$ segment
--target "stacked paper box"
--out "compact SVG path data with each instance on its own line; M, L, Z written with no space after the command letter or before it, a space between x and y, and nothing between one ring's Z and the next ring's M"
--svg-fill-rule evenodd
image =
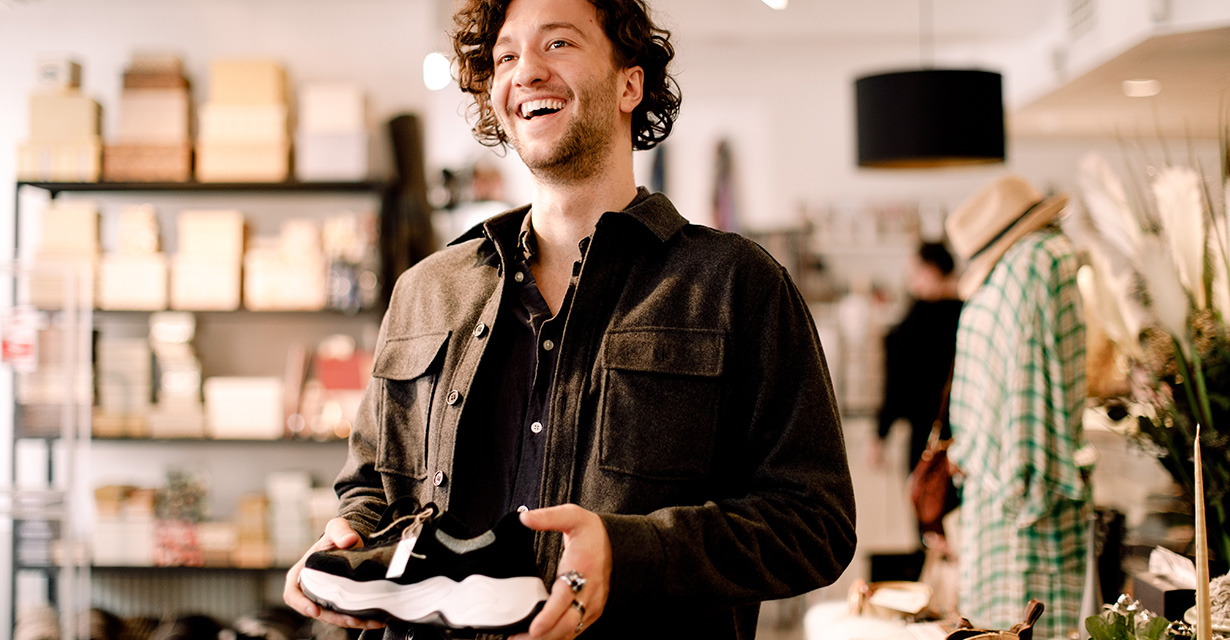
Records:
M109 415L126 416L142 415L148 412L152 393L152 354L148 341L144 338L128 338L103 335L98 341L96 370L98 391L98 403L101 410Z
M279 63L263 60L218 60L210 66L210 100L201 106L199 119L196 174L199 180L205 182L283 181L289 177L290 149L290 124L286 74Z
M253 310L317 310L325 307L327 300L327 268L321 245L321 228L319 223L310 219L291 219L284 222L279 237L271 239L259 239L245 255L244 266L244 306Z
M283 437L283 392L281 379L276 377L210 377L204 381L204 392L207 432L211 437L226 439L277 439Z
M105 254L100 262L97 294L98 308L110 310L159 310L167 308L167 258L159 249L159 236L157 218L152 205L145 204L124 207L119 214L117 228L119 251Z
M53 309L62 307L67 292L67 280L72 272L79 280L76 295L78 304L85 304L92 300L94 287L94 271L100 251L100 217L97 202L85 200L58 199L49 202L40 215L41 236L34 251L34 262L48 267L32 275L28 293L30 302L38 308Z
M18 179L32 181L94 182L99 179L101 158L101 107L97 102L82 93L80 89L80 67L76 62L66 59L50 59L40 61L37 71L40 88L29 98L29 138L18 146Z
M236 210L187 210L180 213L177 220L178 250L171 263L171 308L183 310L234 310L239 308L241 299L241 267L244 250L245 226L243 214Z
M190 99L189 84L184 74L181 60L176 55L140 53L136 55L124 74L124 85L120 99L118 128L104 152L103 174L105 179L115 181L187 181L191 176Z
M91 538L93 553L93 564L101 566L151 566L154 562L154 490L124 485L109 485L95 488L96 517Z
M157 405L148 417L149 429L151 437L200 437L204 435L204 414L201 399L201 366L191 346L195 333L195 319L191 314L179 312L157 312L150 315L149 341L157 366L158 376L155 382Z
M255 567L260 568L272 566L272 553L269 542L268 529L268 521L269 501L264 494L249 494L241 497L237 509L235 524L237 533L236 547L232 554L232 562L239 567Z
M269 473L266 480L266 492L269 498L269 527L274 559L279 565L288 566L296 562L313 540L313 533L310 529L309 503L312 495L312 481L309 474L297 471Z
M304 86L299 95L299 119L295 145L295 173L301 181L333 181L364 180L368 174L368 149L365 99L362 89L357 85L346 83L312 83Z

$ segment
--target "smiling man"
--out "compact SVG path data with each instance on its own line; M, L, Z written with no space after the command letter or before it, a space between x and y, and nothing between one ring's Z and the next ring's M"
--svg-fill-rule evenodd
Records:
M353 431L348 462L335 482L342 508L313 550L357 547L392 504L436 505L480 535L513 510L536 532L537 571L551 586L550 596L520 638L753 638L760 602L804 593L836 580L854 553L854 501L839 418L822 350L805 303L783 268L758 246L739 236L688 223L665 197L635 186L632 152L654 147L670 133L681 99L667 68L674 54L668 33L655 27L642 0L461 0L453 34L461 88L474 96L475 136L489 146L510 145L530 169L536 187L532 203L489 219L400 277L380 334L373 378ZM348 626L374 629L380 624L325 610L305 598L296 581L302 562L287 576L286 601L308 615ZM385 637L429 637L434 631L391 626Z

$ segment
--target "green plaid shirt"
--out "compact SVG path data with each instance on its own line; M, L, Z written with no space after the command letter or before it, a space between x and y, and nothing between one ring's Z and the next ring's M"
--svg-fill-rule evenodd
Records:
M959 606L962 614L981 628L1005 629L1022 620L1027 602L1035 597L1047 607L1034 632L1039 640L1062 636L1081 627L1078 616L1083 587L1089 490L1073 457L1082 442L1081 414L1085 397L1085 335L1076 277L1078 262L1068 239L1052 226L1026 235L1005 253L981 288L967 302L961 316L950 407L954 442L950 455L965 473L961 519Z

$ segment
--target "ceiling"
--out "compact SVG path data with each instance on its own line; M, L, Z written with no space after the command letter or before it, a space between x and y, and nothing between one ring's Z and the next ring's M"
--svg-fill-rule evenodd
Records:
M980 41L1018 36L1043 27L1048 6L1057 4L1058 0L1037 0L1030 2L1015 0L873 0L844 1L826 0L790 0L786 10L773 10L759 0L650 0L650 5L669 27L692 39L735 40L742 41L812 39L917 41L925 20L937 42Z
M1010 117L1010 129L1015 135L1036 136L1121 136L1132 138L1178 137L1216 137L1219 124L1218 114L1230 100L1230 27L1183 33L1154 36L1012 113ZM1151 97L1127 97L1122 90L1123 80L1154 79L1160 82L1161 92Z

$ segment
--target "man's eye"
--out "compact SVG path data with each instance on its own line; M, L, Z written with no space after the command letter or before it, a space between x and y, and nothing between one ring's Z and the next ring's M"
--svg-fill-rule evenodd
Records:
M556 40L558 41L553 41L548 45L548 49L556 49L564 47L568 45L568 43L561 40Z
M496 63L498 64L502 63L507 62L513 59L513 54L505 54L496 57Z

